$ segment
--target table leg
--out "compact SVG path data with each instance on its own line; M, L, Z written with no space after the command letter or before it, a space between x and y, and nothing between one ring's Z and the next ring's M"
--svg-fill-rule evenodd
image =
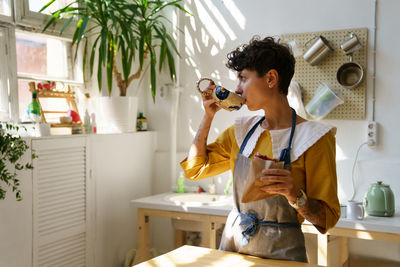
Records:
M215 249L216 247L216 234L215 223L213 222L208 222L204 223L204 229L202 233L203 247Z
M327 266L327 261L328 243L328 235L318 234L318 248L317 261L318 265L325 266Z
M339 258L339 262L340 266L346 266L348 262L349 257L348 244L348 238L346 237L340 237L340 241Z
M176 230L175 233L175 247L178 248L186 244L186 232L181 230Z
M149 216L145 216L144 210L139 208L137 216L138 216L138 246L136 258L138 259L134 262L136 263L140 263L147 260L151 258L150 255L150 227Z

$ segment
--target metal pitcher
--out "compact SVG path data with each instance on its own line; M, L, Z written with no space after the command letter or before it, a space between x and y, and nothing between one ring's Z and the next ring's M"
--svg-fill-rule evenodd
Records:
M326 38L321 35L319 36L315 36L309 40L305 43L305 47L310 41L316 39L310 46L303 55L303 58L309 63L313 66L317 64L331 52L333 51L333 49Z

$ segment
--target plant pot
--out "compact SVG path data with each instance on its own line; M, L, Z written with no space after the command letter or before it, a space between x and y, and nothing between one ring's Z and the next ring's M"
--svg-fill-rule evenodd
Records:
M107 96L103 97L99 97L97 105L97 123L98 133L119 133L136 132L136 123L138 104L138 98L136 97L127 96L123 97L119 96L114 96L110 97Z

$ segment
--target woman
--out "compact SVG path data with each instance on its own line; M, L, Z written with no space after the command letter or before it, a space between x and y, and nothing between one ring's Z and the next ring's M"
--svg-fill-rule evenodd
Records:
M228 216L220 246L222 250L232 251L266 258L291 260L307 262L303 235L300 225L306 219L314 225L322 234L335 225L340 215L340 209L337 193L337 183L335 159L335 128L316 122L308 121L301 117L289 106L287 98L288 88L294 73L295 60L288 48L269 37L262 40L256 37L251 40L249 44L241 46L229 53L227 67L237 71L239 81L236 92L244 98L248 109L252 111L263 110L266 116L239 117L232 126L227 129L212 143L207 145L207 139L212 120L219 108L211 97L203 97L205 112L197 134L190 148L188 156L181 164L187 178L194 180L210 177L229 170L233 171L234 183L233 187L234 207ZM264 169L260 178L265 185L259 189L277 196L248 203L241 203L245 183L252 158L257 152L272 158L277 158L285 163L285 169ZM211 83L207 90L211 91L216 87Z

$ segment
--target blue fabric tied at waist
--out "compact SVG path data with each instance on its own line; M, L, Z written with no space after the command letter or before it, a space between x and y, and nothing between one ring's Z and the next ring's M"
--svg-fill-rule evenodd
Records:
M266 226L288 227L298 227L302 226L298 223L282 223L266 221L260 220L257 215L257 213L251 211L247 211L245 214L240 212L239 214L241 218L241 221L239 225L247 225L247 226L244 231L242 231L243 238L242 241L242 246L244 246L248 244L250 237L254 235L257 229L257 225Z

